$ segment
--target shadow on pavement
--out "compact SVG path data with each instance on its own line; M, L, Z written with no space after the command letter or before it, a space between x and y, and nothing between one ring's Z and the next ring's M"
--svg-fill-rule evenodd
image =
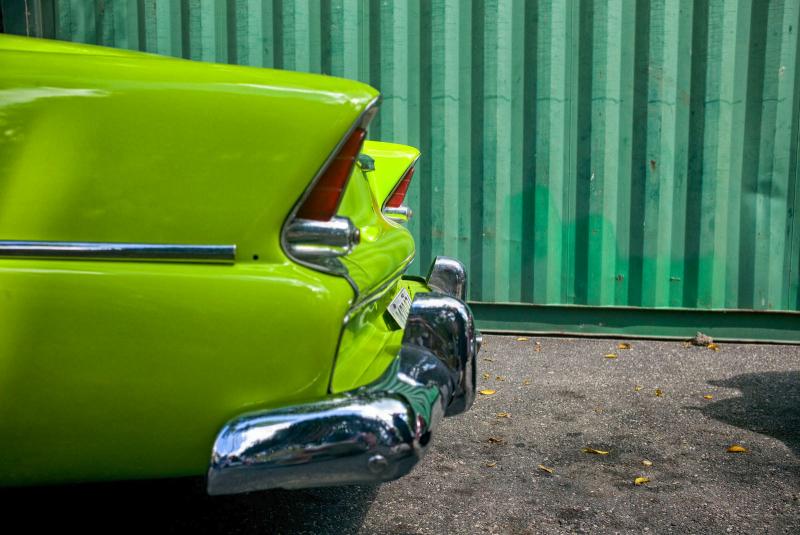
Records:
M714 386L741 390L742 396L711 403L701 410L705 415L731 425L773 437L785 443L796 456L800 456L800 371L742 374L729 379L708 382Z
M205 493L205 480L201 478L82 484L61 486L0 489L0 502L8 520L16 516L21 527L67 530L74 528L82 530L112 532L136 529L158 532L292 533L354 533L358 530L376 494L377 487L353 487L325 488L293 491L275 490L232 496L210 497Z

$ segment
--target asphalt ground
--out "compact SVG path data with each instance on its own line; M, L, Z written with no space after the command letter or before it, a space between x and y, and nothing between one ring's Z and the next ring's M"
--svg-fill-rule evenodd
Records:
M445 420L428 456L405 478L382 486L259 492L238 496L208 498L201 478L0 490L0 505L6 525L22 518L30 529L123 530L249 533L730 533L800 533L800 346L719 344L718 350L686 346L680 342L630 341L631 349L618 349L619 340L500 336L486 336L479 362L479 388L497 391L491 395L480 395L470 413ZM736 443L747 452L727 452ZM636 477L647 477L649 482L635 486ZM587 453L586 447L608 454Z

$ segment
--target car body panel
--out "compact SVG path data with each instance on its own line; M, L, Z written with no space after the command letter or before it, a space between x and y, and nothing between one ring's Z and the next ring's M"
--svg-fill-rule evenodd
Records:
M375 89L355 81L282 71L200 63L106 48L0 35L0 240L236 246L231 264L148 262L129 259L0 258L0 485L199 475L206 471L214 437L226 422L243 413L316 402L375 381L396 361L404 332L385 314L386 306L402 287L412 295L430 291L423 281L401 277L414 256L414 242L406 227L382 214L384 200L420 153L411 147L367 141L364 149L377 162L375 172L354 167L337 215L349 217L360 230L361 241L342 260L350 275L338 276L293 261L284 251L280 236L300 201L342 140L378 98Z
M292 265L267 266L248 264L230 266L97 262L14 260L0 261L0 326L0 435L3 439L0 472L4 483L68 481L80 474L81 479L132 478L199 474L205 470L214 433L230 418L246 410L318 399L326 395L342 319L352 293L347 283Z
M371 140L365 143L363 151L375 160L375 170L368 173L370 184L382 209L384 204L408 169L416 162L420 155L419 149L405 145Z
M338 213L347 216L359 227L361 235L361 243L352 253L341 259L348 269L351 278L357 286L361 297L369 296L380 289L387 281L397 279L413 259L415 252L413 237L405 227L381 215L381 205L372 188L372 182L369 177L371 173L362 171L357 165L350 179ZM378 160L376 164L376 169L385 162Z
M0 36L0 189L0 235L6 238L33 240L167 243L237 244L237 261L283 262L285 258L277 232L293 206L347 130L378 94L365 84L323 76L236 66L207 64L143 54L88 55L85 46L58 44L59 53L50 53L51 44L43 40L26 40L33 50L1 48L25 39ZM63 50L85 51L79 56Z

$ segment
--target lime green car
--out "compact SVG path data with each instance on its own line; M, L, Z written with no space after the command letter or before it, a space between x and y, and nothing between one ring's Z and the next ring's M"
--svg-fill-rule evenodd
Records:
M225 494L276 487L295 488L388 481L406 474L426 451L441 417L467 411L475 396L475 360L481 341L465 299L466 273L459 261L439 256L425 278L404 275L416 249L404 224L412 214L402 203L419 153L411 147L365 140L367 126L379 108L379 93L362 83L330 77L274 70L200 63L108 48L0 35L0 485L27 485L82 481L207 475L209 494Z

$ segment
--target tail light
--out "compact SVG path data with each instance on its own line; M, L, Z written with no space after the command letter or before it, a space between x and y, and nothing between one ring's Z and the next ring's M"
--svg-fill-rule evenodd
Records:
M297 212L297 217L310 220L321 221L328 221L335 215L342 197L346 184L362 146L367 132L361 128L356 128L345 141L309 193Z
M337 147L312 183L297 207L284 224L281 234L281 244L288 257L298 263L319 271L346 277L357 293L357 288L349 277L347 266L339 259L349 254L360 241L360 231L349 218L336 215L349 178L352 173L366 136L366 128L379 109L377 97L367 107Z
M412 165L407 171L390 196L385 206L388 208L397 208L401 206L406 194L416 167Z

